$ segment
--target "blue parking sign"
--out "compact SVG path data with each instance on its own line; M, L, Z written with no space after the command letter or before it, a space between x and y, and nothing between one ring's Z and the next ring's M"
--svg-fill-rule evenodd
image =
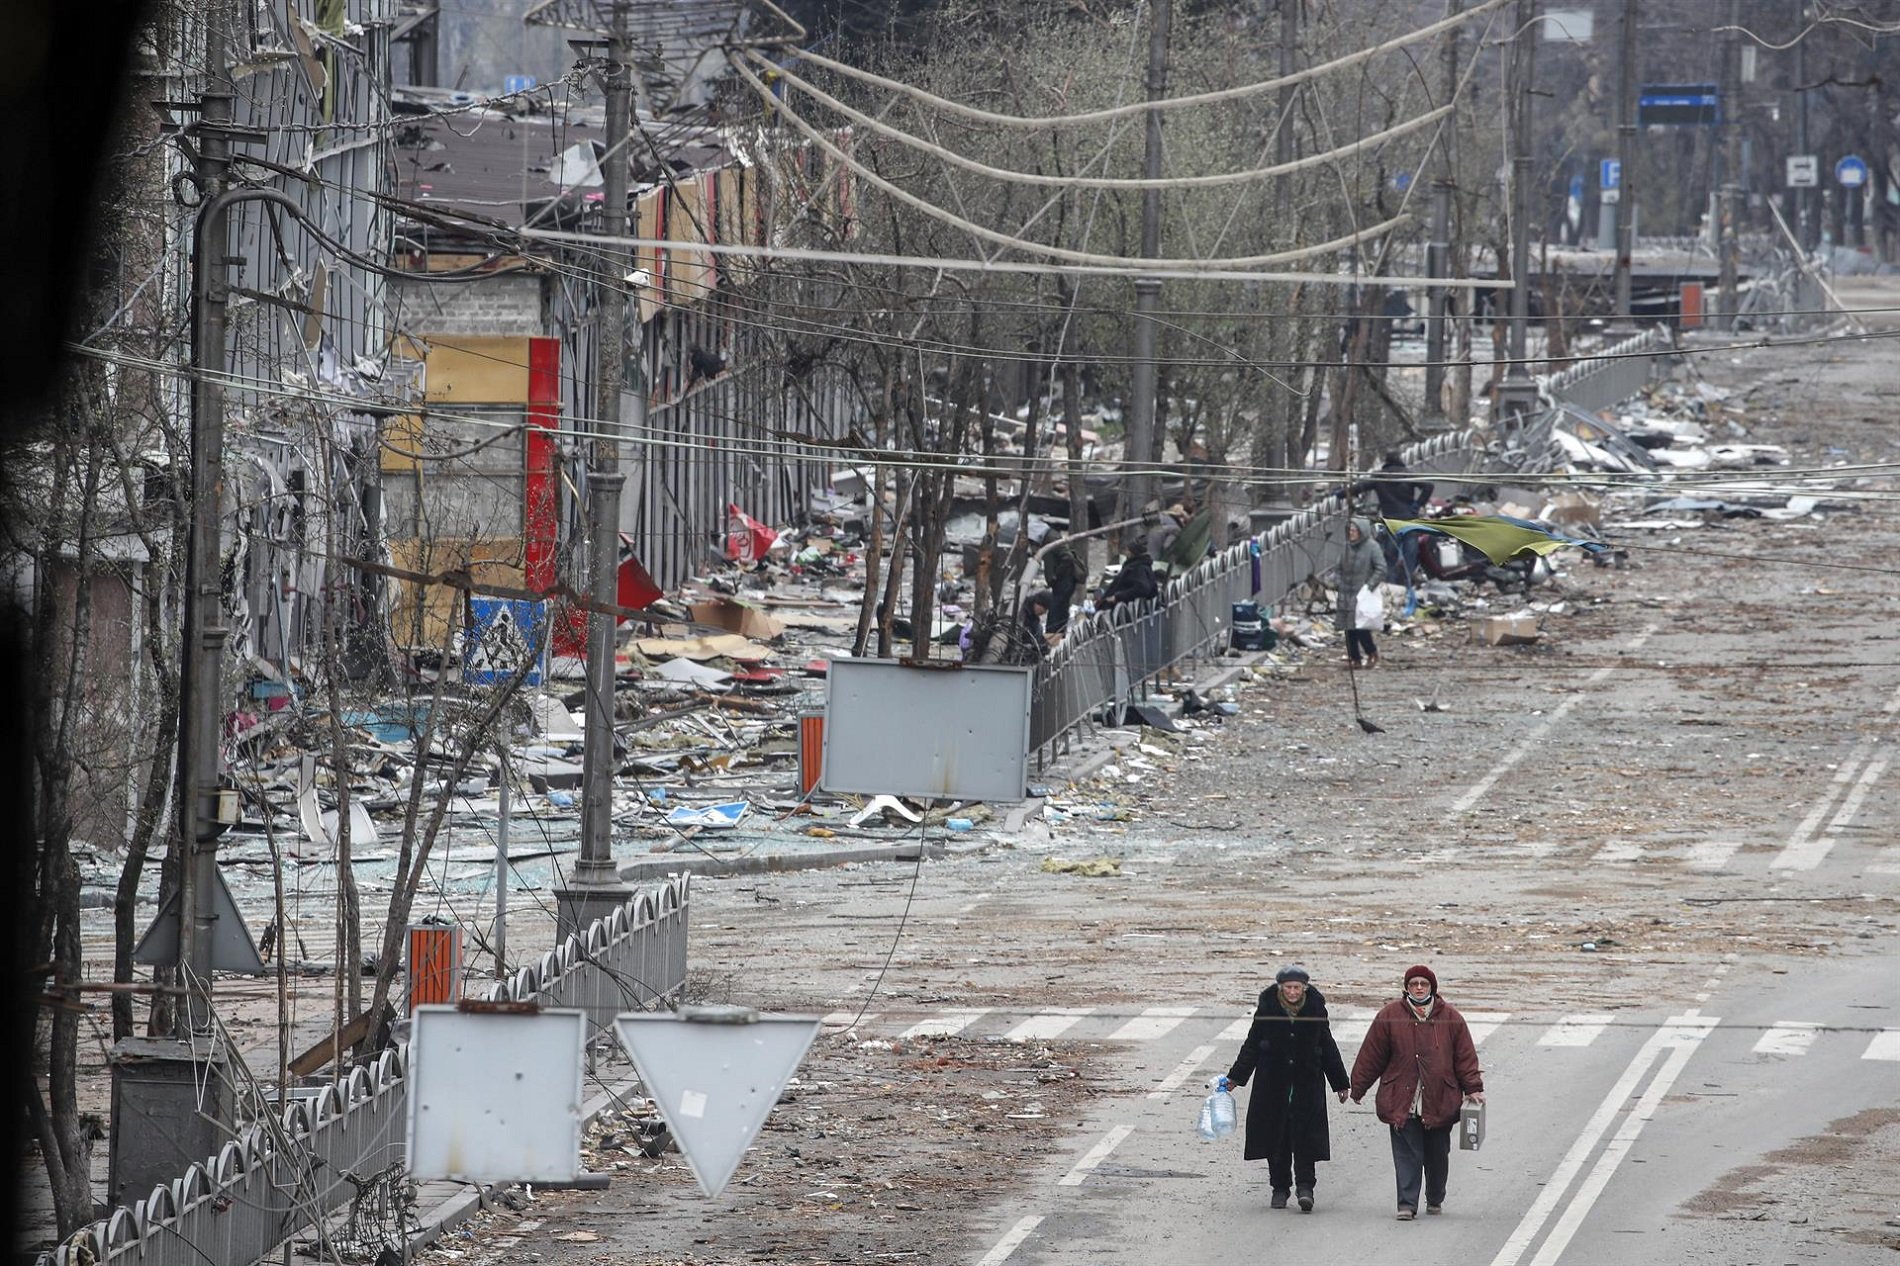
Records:
M1600 170L1599 187L1604 190L1620 189L1621 179L1621 164L1619 159L1605 158L1600 161Z
M474 685L499 685L512 679L526 660L533 665L522 679L523 685L540 685L547 647L547 604L523 600L471 597L470 604L473 622L465 632L463 644L463 682Z

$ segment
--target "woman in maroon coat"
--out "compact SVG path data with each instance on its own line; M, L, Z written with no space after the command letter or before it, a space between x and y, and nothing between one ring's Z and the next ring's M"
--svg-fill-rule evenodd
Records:
M1416 1214L1422 1177L1427 1214L1440 1214L1445 1194L1451 1133L1465 1100L1484 1102L1482 1074L1472 1037L1461 1013L1437 995L1438 981L1430 967L1421 965L1407 969L1403 997L1385 1005L1375 1016L1353 1066L1350 1095L1356 1104L1377 1081L1376 1115L1389 1126L1397 1182L1398 1220L1411 1220Z
M1258 1075L1248 1103L1244 1159L1268 1160L1272 1208L1284 1209L1295 1186L1301 1211L1313 1210L1316 1162L1331 1159L1326 1100L1328 1082L1344 1102L1348 1080L1329 1022L1324 998L1301 966L1288 966L1277 974L1274 987L1262 992L1247 1036L1226 1079L1240 1086Z

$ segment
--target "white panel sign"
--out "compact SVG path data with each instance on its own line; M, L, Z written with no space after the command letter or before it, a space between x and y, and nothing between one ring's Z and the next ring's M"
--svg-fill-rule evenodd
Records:
M1594 37L1594 13L1589 9L1566 8L1549 10L1538 19L1541 23L1541 37L1544 42L1560 42L1591 43Z
M616 1030L641 1079L691 1165L703 1193L712 1198L723 1191L820 1029L818 1017L761 1015L739 1008L684 1008L679 1016L633 1013L616 1016Z
M474 1182L573 1182L579 1174L582 1121L582 1056L588 1018L582 1010L555 1010L529 1014L463 1012L452 1006L424 1005L415 1011L409 1058L409 1168L412 1178Z
M827 792L901 795L929 799L1015 802L1023 799L1027 773L1033 669L995 666L907 667L894 660L836 659L829 663L822 784Z
M1786 158L1786 186L1792 188L1816 187L1819 183L1818 157L1813 155L1791 155Z

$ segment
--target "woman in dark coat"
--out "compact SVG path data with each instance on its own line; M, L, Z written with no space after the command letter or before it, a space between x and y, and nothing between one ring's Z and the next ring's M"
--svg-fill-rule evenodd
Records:
M1343 1103L1350 1082L1331 1031L1325 1001L1304 968L1289 965L1276 975L1274 987L1262 992L1247 1037L1227 1077L1234 1085L1246 1085L1257 1073L1259 1081L1250 1094L1246 1120L1245 1160L1267 1159L1272 1190L1271 1208L1284 1209L1294 1188L1302 1212L1313 1210L1316 1162L1331 1159L1325 1095L1328 1084Z

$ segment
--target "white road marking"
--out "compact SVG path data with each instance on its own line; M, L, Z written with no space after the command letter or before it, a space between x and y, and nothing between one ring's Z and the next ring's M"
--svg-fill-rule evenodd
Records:
M1144 1041L1161 1037L1178 1027L1182 1020L1195 1013L1196 1008L1163 1006L1146 1008L1140 1016L1131 1018L1111 1035L1109 1040L1120 1041Z
M1492 1262L1490 1266L1516 1266L1545 1225L1605 1132L1623 1109L1645 1075L1666 1049L1674 1048L1672 1054L1694 1048L1718 1021L1691 1013L1671 1018L1669 1026L1658 1030L1635 1055L1627 1068L1599 1105Z
M1739 850L1740 841L1705 841L1691 845L1685 859L1690 869L1705 870L1718 870Z
M867 1023L878 1018L878 1013L866 1013L861 1017L855 1012L840 1011L827 1014L821 1019L821 1027L847 1030Z
M1039 1214L1021 1218L978 1262L976 1266L1001 1266L1044 1219Z
M1051 1008L1020 1023L1005 1035L1006 1040L1020 1042L1035 1040L1051 1040L1066 1032L1083 1018L1093 1012L1094 1008Z
M1869 762L1852 789L1843 801L1840 809L1829 822L1825 832L1832 834L1842 831L1852 822L1867 794L1887 769L1892 759L1891 754L1884 753L1877 758Z
M1778 1021L1765 1031L1752 1048L1753 1053L1798 1056L1806 1053L1818 1035L1819 1023L1797 1021Z
M1583 695L1579 693L1571 696L1553 710L1476 783L1452 803L1449 813L1455 815L1465 812L1474 805L1507 773L1559 722L1581 702ZM1610 664L1599 668L1586 679L1584 690L1601 682L1621 666ZM1625 648L1625 653L1637 651L1656 631L1657 626L1651 625L1645 627Z
M1217 1040L1222 1042L1237 1041L1244 1039L1251 1027L1253 1016L1249 1016L1236 1020L1230 1024L1218 1035Z
M1564 1016L1539 1039L1538 1045L1554 1047L1587 1047L1601 1035L1614 1020L1614 1015L1607 1013L1578 1013Z
M1836 796L1855 779L1857 772L1872 752L1876 739L1868 739L1860 743L1842 764L1821 796L1790 838L1783 850L1770 864L1770 869L1812 869L1818 866L1832 848L1834 840L1816 834L1822 821L1827 818ZM1851 812L1845 800L1829 826L1844 826L1859 806L1860 798L1855 797L1862 784L1856 784L1847 796L1853 807ZM1886 767L1892 757L1883 755L1877 771L1871 764L1861 781L1869 787ZM1896 689L1881 709L1887 719L1900 711L1900 689Z
M1554 1266L1611 1178L1709 1030L1705 1027L1694 1031L1682 1030L1661 1069L1611 1140L1532 1261L1531 1266Z
M1511 1018L1511 1013L1475 1012L1464 1013L1474 1045L1482 1043L1484 1039L1503 1025Z
M901 1034L901 1038L940 1037L953 1036L960 1033L977 1020L990 1012L990 1008L948 1008L940 1015L911 1026Z
M1164 1100L1181 1087L1215 1054L1217 1047L1210 1044L1196 1048L1146 1096L1152 1100Z
M1876 1034L1862 1055L1862 1060L1900 1061L1900 1029L1888 1028Z
M1831 849L1834 841L1815 834L1829 813L1836 797L1852 781L1866 757L1871 744L1863 742L1851 752L1848 759L1841 764L1818 800L1790 837L1783 849L1770 863L1770 869L1812 869L1817 867Z
M1092 1170L1101 1164L1123 1140L1133 1133L1134 1127L1123 1125L1112 1128L1108 1134L1077 1162L1073 1168L1058 1181L1058 1186L1080 1186Z

